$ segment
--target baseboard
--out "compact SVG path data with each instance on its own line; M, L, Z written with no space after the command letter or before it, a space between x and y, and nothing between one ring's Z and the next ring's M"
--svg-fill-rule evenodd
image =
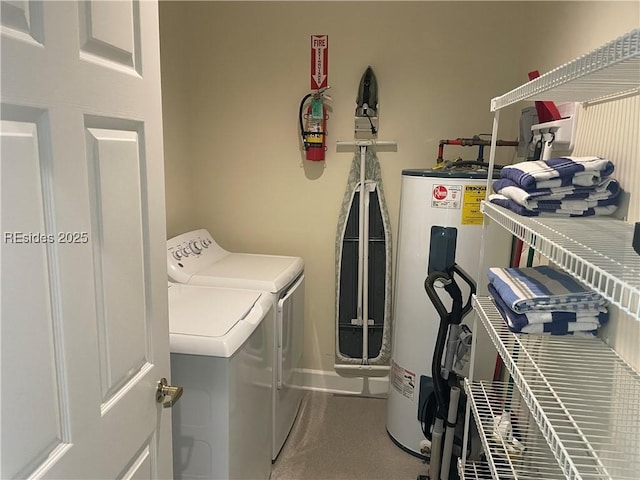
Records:
M356 394L367 393L371 395L386 395L388 390L388 376L382 377L371 377L367 379L369 390L365 389L366 385L364 379L360 377L344 377L339 375L334 371L326 371L311 369L296 369L293 374L292 383L301 389L319 391L342 394Z

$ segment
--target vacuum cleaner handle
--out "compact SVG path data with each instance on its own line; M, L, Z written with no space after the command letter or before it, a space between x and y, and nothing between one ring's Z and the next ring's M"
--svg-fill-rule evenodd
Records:
M476 292L476 283L468 273L458 265L455 264L443 272L438 271L430 273L425 280L424 285L425 290L441 319L445 320L450 324L460 324L465 316L472 310L472 297ZM439 280L443 280L444 288L452 299L452 305L450 313L443 304L435 289L435 282ZM454 278L454 273L458 274L470 288L470 292L466 302L463 306L462 299L462 293Z
M467 284L470 288L470 292L468 297L467 302L462 309L460 317L460 321L467 315L472 308L472 297L476 292L477 289L476 284L472 277L458 265L454 263L452 270L456 272Z
M462 293L460 289L453 276L453 267L451 275L452 280L450 284L443 286L452 299L452 304L451 311L449 312L448 325L455 325L459 324L462 320L463 314L463 308Z
M455 308L448 312L437 293L434 286L435 282L440 280L444 282L444 287L450 295L450 289L456 290L457 286L448 272L435 271L428 275L424 282L424 288L440 318L433 355L431 369L436 407L435 418L444 421L446 414L446 407L448 400L448 392L446 382L441 373L441 364L444 353L447 336L452 313ZM461 297L458 305L461 306Z
M425 290L437 312L442 323L446 325L456 325L460 323L465 313L462 300L462 293L453 276L453 266L445 272L433 272L425 279L424 286ZM443 280L444 290L448 293L452 300L451 310L448 312L435 289L435 282L439 280Z
M444 280L445 286L449 284L453 283L451 276L444 272L436 271L428 275L424 282L424 287L427 294L441 319L447 319L449 313L445 307L435 289L434 283L439 280Z

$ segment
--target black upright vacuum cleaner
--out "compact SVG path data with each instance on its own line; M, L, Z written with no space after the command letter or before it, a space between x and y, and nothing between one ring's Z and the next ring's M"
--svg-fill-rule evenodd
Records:
M452 459L461 456L462 444L461 431L463 426L458 420L462 420L466 399L461 384L463 378L454 371L455 357L460 357L465 349L470 343L471 333L466 325L462 325L462 320L472 310L471 297L476 291L476 283L455 261L455 230L444 227L433 227L432 240L440 243L440 248L431 250L441 252L429 259L428 275L424 283L424 287L440 318L439 328L432 363L433 392L426 403L424 434L431 442L431 451L428 476L420 475L417 480L449 480L458 478L456 468L451 468ZM436 289L439 285L452 298L451 311L447 310ZM460 277L469 287L467 302L463 304L462 291L455 278Z

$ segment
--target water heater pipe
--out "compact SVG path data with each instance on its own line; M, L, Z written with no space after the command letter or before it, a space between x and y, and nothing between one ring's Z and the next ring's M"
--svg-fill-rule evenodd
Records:
M491 140L484 140L477 136L469 138L445 139L439 141L437 164L443 162L444 145L454 145L466 147L467 146L478 146L480 147L478 159L482 161L482 153L485 146L491 146ZM496 142L496 146L511 146L518 147L518 141L498 140Z

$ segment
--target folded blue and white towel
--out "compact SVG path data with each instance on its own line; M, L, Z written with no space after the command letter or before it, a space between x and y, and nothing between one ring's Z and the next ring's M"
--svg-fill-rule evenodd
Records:
M596 323L588 323L582 324L574 323L558 324L552 323L554 324L544 324L530 325L520 330L519 332L511 329L512 332L516 333L539 334L562 335L568 335L589 334L589 336L595 336L600 325Z
M607 205L608 200L597 201L595 206L590 207L584 204L578 205L562 201L558 204L551 203L539 205L535 208L529 209L506 196L499 194L492 194L488 197L490 202L508 209L522 216L575 217L601 216L614 214L618 207L617 204Z
M596 185L614 172L614 164L605 158L594 157L563 157L546 160L528 161L506 166L501 169L501 178L506 178L512 180L520 187L526 189L552 188L571 185L580 185L585 186Z
M487 274L492 285L508 307L517 313L526 313L533 310L544 311L561 311L576 312L586 309L596 309L607 304L606 300L598 293L591 290L562 271L551 266L537 266L522 268L502 268L494 267L489 269Z
M604 207L617 206L618 200L619 199L613 198L598 200L576 199L548 200L542 200L533 202L531 207L528 208L535 211L536 209L540 211L557 212L570 211L579 213L588 211L589 209L597 207ZM607 212L611 210L615 211L615 209L601 209L601 212Z
M500 179L493 183L493 188L495 192L511 199L526 208L531 209L536 208L539 204L553 201L584 200L588 202L586 208L597 206L617 204L619 199L621 189L618 181L612 178L608 178L593 187L571 186L541 189L527 190L518 187L516 183L509 179ZM592 204L592 202L606 201L606 203Z
M598 322L557 322L537 324L533 324L522 326L518 326L513 323L512 315L514 314L498 296L493 296L494 302L498 311L502 317L509 330L514 333L537 334L564 335L583 335L587 334L591 336L595 335L599 326Z
M531 311L526 314L519 314L510 309L493 286L489 283L488 287L489 293L493 299L496 306L511 331L518 333L541 333L564 334L577 331L593 331L608 321L608 310L603 307L576 312L563 312L557 311L541 312Z

